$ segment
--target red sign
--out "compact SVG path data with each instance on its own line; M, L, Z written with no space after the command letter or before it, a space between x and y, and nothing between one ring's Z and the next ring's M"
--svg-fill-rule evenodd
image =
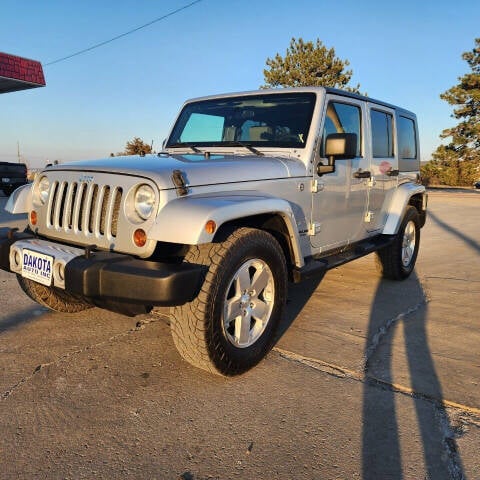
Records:
M45 86L46 84L41 63L37 61L24 58L0 52L0 93L4 93L32 88Z

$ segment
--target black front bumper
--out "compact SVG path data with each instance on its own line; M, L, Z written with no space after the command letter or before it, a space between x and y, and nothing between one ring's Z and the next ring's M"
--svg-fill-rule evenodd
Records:
M153 306L172 306L184 304L194 299L200 290L204 277L205 267L201 265L182 263L163 263L138 259L128 255L108 252L94 252L89 255L76 257L67 263L65 270L65 291L84 298L101 306L102 302L110 304L114 302ZM9 257L10 247L16 240L33 238L33 234L13 232L9 233L7 228L0 230L0 268L10 272Z

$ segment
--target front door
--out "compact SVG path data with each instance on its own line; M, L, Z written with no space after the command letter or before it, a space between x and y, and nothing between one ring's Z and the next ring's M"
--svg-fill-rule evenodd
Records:
M369 171L370 163L365 151L365 142L363 136L366 113L365 103L359 100L333 95L327 95L324 107L323 122L318 158L323 164L327 163L324 152L326 136L332 133L357 133L357 155L354 159L335 160L335 171L321 176L314 173L312 200L312 216L310 228L311 245L317 253L333 249L358 240L365 236L365 217L367 210L369 179L361 175Z

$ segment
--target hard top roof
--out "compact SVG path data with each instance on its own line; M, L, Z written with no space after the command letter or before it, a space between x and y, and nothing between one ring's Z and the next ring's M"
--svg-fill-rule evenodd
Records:
M334 94L340 96L361 100L393 109L413 117L415 117L414 113L401 107L363 95L342 90L330 87L288 87L284 88L264 89L250 91L226 93L189 99L186 103L201 101L212 100L216 98L226 98L240 96L272 94L285 94L299 92L326 93Z

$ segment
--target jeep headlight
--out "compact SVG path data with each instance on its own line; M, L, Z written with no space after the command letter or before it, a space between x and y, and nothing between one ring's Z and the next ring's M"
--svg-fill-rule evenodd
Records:
M38 207L43 206L47 202L49 194L50 184L49 178L43 175L36 184L34 188L33 195L33 203Z
M155 193L152 187L146 184L141 184L136 190L134 198L134 208L137 213L143 220L147 220L151 215L153 211L155 203Z

